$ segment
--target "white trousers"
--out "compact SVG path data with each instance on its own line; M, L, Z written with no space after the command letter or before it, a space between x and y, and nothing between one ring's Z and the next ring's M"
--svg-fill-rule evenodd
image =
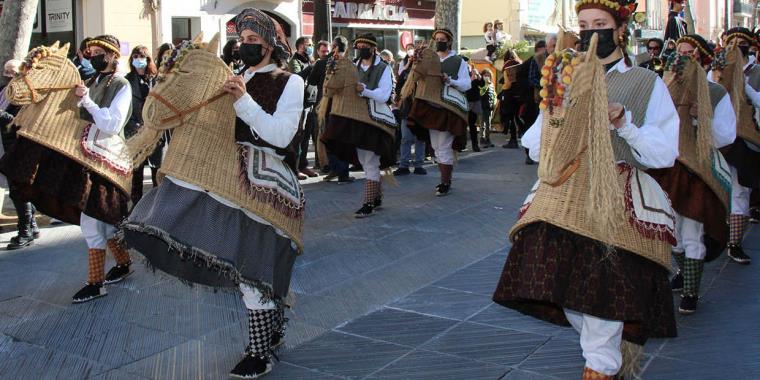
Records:
M377 182L380 182L381 177L380 168L380 156L377 154L371 151L357 148L357 153L358 159L364 170L366 177L366 179Z
M706 248L703 241L704 229L704 225L698 221L676 214L676 219L675 232L677 244L672 251L685 253L686 258L702 260L706 257Z
M623 321L618 321L601 319L587 314L583 314L569 309L563 309L568 320L571 324L580 334L580 344L583 352L583 356L586 361L585 366L597 372L610 376L616 375L622 367L622 353L620 348L622 343Z
M114 237L117 231L116 227L81 213L80 216L80 227L89 249L106 249L108 240Z
M431 130L429 132L430 134L431 146L434 151L437 162L443 164L450 165L454 165L454 154L453 149L454 135L446 131Z
M245 305L247 309L252 310L271 310L276 309L276 305L273 301L261 302L262 295L257 289L246 284L240 284L239 287L242 293L242 297Z
M738 181L738 175L737 171L734 167L730 167L732 183L731 200L731 214L742 215L749 216L751 189L740 185Z

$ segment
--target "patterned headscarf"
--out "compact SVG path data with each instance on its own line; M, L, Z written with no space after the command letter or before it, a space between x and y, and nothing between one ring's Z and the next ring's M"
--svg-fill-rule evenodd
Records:
M287 60L291 54L291 49L281 25L270 16L256 8L246 8L235 18L235 23L238 35L247 29L251 30L261 36L274 50L272 55L273 59L280 59Z

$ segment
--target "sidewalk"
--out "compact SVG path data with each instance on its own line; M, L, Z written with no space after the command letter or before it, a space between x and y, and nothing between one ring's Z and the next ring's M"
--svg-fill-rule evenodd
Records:
M524 166L522 150L491 149L462 157L455 171L452 195L439 199L433 193L439 172L430 166L428 175L399 177L400 187L385 189L384 209L371 218L355 220L352 213L360 206L362 181L351 184L313 183L306 185L307 207L304 255L297 260L291 287L296 299L287 333L287 343L273 372L264 379L333 379L338 378L435 379L578 379L583 363L575 331L543 323L491 303L490 298L508 251L507 232L524 197L534 181L536 166ZM109 287L109 296L83 305L71 305L70 298L86 278L85 247L77 226L43 228L42 238L30 248L14 252L0 251L0 379L185 379L189 378L224 379L240 357L247 334L245 313L239 295L187 287L174 279L136 265L136 273L122 283ZM699 313L679 319L679 338L647 344L644 378L727 379L760 378L760 330L754 318L760 313L760 273L756 264L746 267L727 262L725 256L707 265ZM754 225L745 245L749 254L760 259L760 234ZM0 234L0 244L5 245L12 234Z

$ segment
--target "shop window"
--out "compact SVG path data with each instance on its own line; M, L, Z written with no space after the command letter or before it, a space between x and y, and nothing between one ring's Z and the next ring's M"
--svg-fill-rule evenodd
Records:
M172 17L172 41L175 46L185 40L190 40L200 32L200 18L196 17Z

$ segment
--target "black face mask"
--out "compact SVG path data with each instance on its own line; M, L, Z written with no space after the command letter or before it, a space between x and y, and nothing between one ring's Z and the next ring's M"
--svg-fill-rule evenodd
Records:
M748 44L747 46L738 45L737 47L741 52L743 56L743 57L747 58L749 53L749 48Z
M448 42L441 41L437 41L436 44L436 51L439 52L444 52L448 50Z
M581 47L581 51L587 51L594 33L598 34L598 42L596 54L599 58L603 59L611 55L618 47L614 37L614 30L610 28L608 29L594 29L584 30L580 32Z
M92 56L90 60L90 62L93 68L98 72L102 72L106 70L108 66L108 62L105 61L105 54L99 54L101 55Z
M368 58L372 57L372 53L371 48L362 48L358 49L359 53L359 57L362 59L370 59Z
M263 49L261 44L254 44L242 43L239 50L239 55L245 65L252 67L258 65L264 59Z
M231 58L234 60L240 60L240 54L239 50L236 50L232 52Z

